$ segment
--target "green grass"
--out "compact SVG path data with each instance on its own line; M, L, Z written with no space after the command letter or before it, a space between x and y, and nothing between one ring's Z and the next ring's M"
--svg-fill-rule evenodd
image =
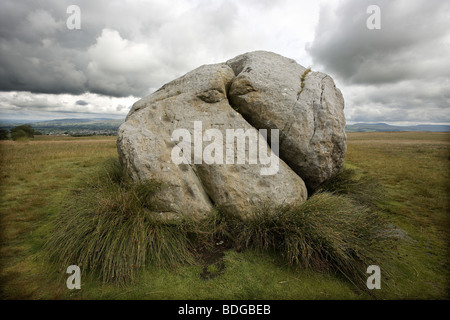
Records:
M224 255L225 271L219 276L205 281L198 276L203 271L201 266L190 266L174 269L146 267L142 272L138 273L132 285L118 287L112 284L99 285L94 281L84 280L86 284L80 291L68 292L66 297L73 298L96 299L228 299L232 300L273 299L370 299L368 295L354 290L351 284L330 274L324 273L318 273L286 267L285 263L276 254L262 253L252 250L237 252L229 249Z
M302 92L305 86L305 81L308 74L312 71L310 67L308 67L304 72L302 75L300 81L301 79L301 87L298 93L299 96Z
M49 265L44 263L42 257L42 248L50 233L51 229L49 224L61 211L62 202L66 199L68 191L73 188L73 184L87 174L98 170L98 164L104 162L105 156L109 157L117 154L114 139L109 139L109 143L102 143L100 139L75 139L67 137L54 137L40 136L28 142L1 141L0 146L0 160L1 164L0 181L0 212L1 232L0 261L1 271L0 276L1 288L0 297L9 299L54 298L60 296L62 291L49 270Z
M448 299L448 188L449 134L415 133L350 134L345 171L319 193L312 197L306 204L283 209L279 215L266 214L270 207L255 211L255 219L241 222L217 213L204 224L166 224L154 220L151 201L145 204L157 186L127 186L114 164L105 170L105 160L117 157L114 138L96 137L85 138L55 137L38 137L28 142L1 142L1 205L1 298L6 299L303 299ZM218 241L225 241L226 246L222 249L224 269L218 272L217 261L206 263L200 259L192 263L181 253L173 260L156 255L150 244L145 254L138 253L127 235L143 233L162 229L182 234L184 252L199 258L199 251L213 251ZM384 282L380 291L370 293L360 289L365 265L380 254L365 251L365 238L357 239L359 234L373 235L379 223L361 231L360 227L372 219L391 225L390 231L399 238L394 248L385 246L383 250L390 258L378 261ZM69 291L65 286L65 264L82 257L86 260L82 268L82 290ZM339 270L346 266L346 261L358 261L354 256L347 259L346 245L357 249L362 260L356 276ZM84 238L77 220L87 222L93 216L97 218L90 220L101 230ZM116 250L139 258L140 268L130 268L119 259ZM92 250L99 242L98 234L108 235L115 240L106 242L104 256L93 254ZM137 242L165 244L165 239L173 239L169 232L151 238L137 237ZM67 252L63 257L57 254L50 262L47 257L49 243L60 241L60 252ZM110 270L118 270L119 279L131 281L108 282ZM205 279L200 276L205 267L217 276ZM318 218L314 219L305 213L316 211ZM197 233L207 227L214 232ZM123 230L121 234L111 234L112 230ZM137 209L139 214L125 217ZM353 214L338 216L341 211ZM107 213L122 211L121 215ZM104 260L113 264L104 266ZM201 242L206 249L197 247ZM117 198L119 189L123 197ZM325 259L319 255L330 254ZM283 228L274 227L285 223Z
M450 176L449 165L450 156L449 152L450 138L449 133L432 133L412 132L390 133L382 132L378 133L350 133L346 165L357 166L361 173L369 177L376 178L383 187L384 199L378 202L379 211L393 224L407 234L406 240L399 243L398 249L401 263L397 263L396 288L387 297L448 299L450 283L449 264L449 217L448 196Z

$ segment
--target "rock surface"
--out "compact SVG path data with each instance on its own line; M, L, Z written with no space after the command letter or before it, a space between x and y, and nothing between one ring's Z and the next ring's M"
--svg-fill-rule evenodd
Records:
M346 150L346 140L343 96L330 76L319 72L311 72L294 61L274 53L258 51L241 55L227 62L236 75L229 92L229 98L232 106L239 110L246 120L256 128L278 128L280 132L280 157L305 181L309 190L314 191L318 186L341 170L343 166Z
M120 160L127 173L136 181L152 179L161 181L165 186L158 195L159 205L162 214L169 218L187 214L200 219L210 213L214 205L219 205L229 213L245 216L252 205L267 202L277 205L306 201L307 191L304 180L311 191L339 171L343 164L346 147L345 124L342 95L329 76L316 72L309 72L304 76L306 69L294 61L272 53L259 51L242 55L224 63L202 66L167 84L154 93L136 102L130 111L124 124L119 128L117 144ZM226 129L254 130L259 129L279 129L280 141L280 158L272 154L278 165L277 173L269 175L260 174L270 165L260 163L249 164L249 144L246 145L245 164L238 164L235 144L233 164L226 164ZM214 144L218 148L212 153L219 163L208 164L206 160L183 154L185 163L175 164L172 155L176 145L182 146L179 140L174 140L172 135L176 129L186 129L193 139L184 146L190 145L192 154L203 139L202 151ZM217 140L216 136L208 138L205 133L212 128L223 134L223 141ZM271 151L266 141L258 134L259 146ZM201 123L200 138L196 135L195 122ZM223 150L223 165L216 153Z
M248 164L248 151L245 164L237 164L237 149L234 155L234 164L208 164L203 161L197 165L192 157L189 164L176 164L172 161L171 154L176 143L171 139L173 131L178 128L187 129L193 138L195 121L201 122L203 135L207 129L216 128L225 136L225 129L253 129L242 116L229 105L227 98L227 92L234 77L232 69L224 64L203 66L168 84L152 95L137 102L129 114L125 123L119 128L118 141L119 158L127 172L137 181L152 179L162 181L165 185L159 195L159 205L162 213L169 216L186 214L200 218L206 216L212 209L215 203L231 214L246 215L253 204L263 203L269 200L273 205L307 200L307 193L304 181L282 161L278 157L279 169L277 173L272 175L261 175L262 164ZM222 149L226 150L225 138ZM270 148L264 139L265 145L270 152ZM192 144L192 153L196 147Z

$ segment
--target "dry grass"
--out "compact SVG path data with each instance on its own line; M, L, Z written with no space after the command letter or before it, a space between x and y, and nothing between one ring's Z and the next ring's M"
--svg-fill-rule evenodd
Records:
M73 183L83 175L98 170L96 166L106 157L117 156L115 137L108 138L107 142L100 142L96 139L77 139L69 137L59 137L37 136L32 140L25 142L0 141L0 220L1 226L0 267L1 297L14 298L53 297L53 292L57 292L61 289L55 289L55 283L47 284L48 278L44 271L49 267L35 263L35 255L40 254L44 242L49 232L46 225L61 209L61 204L69 189L73 188ZM62 140L66 141L63 143L54 143Z

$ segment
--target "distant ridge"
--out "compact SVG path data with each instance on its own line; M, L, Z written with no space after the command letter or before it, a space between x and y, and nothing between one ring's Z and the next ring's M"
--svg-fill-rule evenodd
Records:
M69 118L65 119L59 119L43 121L30 121L24 120L20 122L13 122L10 120L0 120L0 129L10 129L18 125L27 124L31 124L34 129L44 134L58 134L87 135L98 134L115 135L119 127L124 121L126 119L96 118L86 118L78 119Z
M410 131L438 132L450 132L450 125L436 125L426 124L410 126L397 126L391 125L384 123L356 123L358 124L346 125L346 132L376 132L383 131L387 132Z
M124 119L99 118L85 118L77 119L68 118L66 119L57 119L53 120L43 121L34 122L32 123L33 127L46 126L51 125L49 126L62 125L75 125L91 123L123 123Z
M118 128L125 120L125 118L121 119L103 118L83 118L79 119L73 118L67 118L63 119L58 119L42 121L30 120L16 120L0 119L0 129L10 129L18 125L27 124L31 124L35 129L44 133L45 134L50 132L55 134L69 132L69 133L90 132L90 131L98 133L104 132L111 133L117 132ZM410 126L396 126L383 123L355 123L357 124L346 125L346 132L379 132L383 131L388 132L411 131L438 132L450 132L450 125L438 125L426 124Z
M73 123L86 122L103 121L114 120L116 119L106 118L83 118L79 119L75 118L66 118L62 119L58 119L42 121L37 121L34 123Z

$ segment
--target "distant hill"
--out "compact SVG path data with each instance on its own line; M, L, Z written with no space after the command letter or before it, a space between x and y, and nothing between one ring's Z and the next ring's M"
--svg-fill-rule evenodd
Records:
M44 121L30 122L15 122L1 120L0 127L2 129L10 129L15 126L23 124L31 124L34 129L43 133L44 134L58 134L81 135L116 135L119 127L124 121L124 119L94 118L96 119L60 119Z
M395 126L384 123L356 123L358 124L346 125L346 132L368 132L389 131L387 132L394 131L416 131L437 132L450 132L450 125L432 125L424 124L426 125L403 126Z
M10 129L16 126L24 124L31 124L34 129L45 134L63 134L82 135L99 134L116 135L119 127L125 119L96 118L94 119L87 118L83 119L60 119L44 121L36 121L20 122L20 120L0 120L0 129ZM395 126L384 123L356 123L358 124L346 125L346 132L368 132L391 131L416 131L439 132L450 132L450 125L431 125L399 126Z
M67 119L59 119L44 121L38 121L34 122L34 125L39 125L43 126L50 125L58 125L71 124L88 123L99 122L112 121L115 119L105 118L97 118L93 119L89 118L83 119L69 118L65 118Z

